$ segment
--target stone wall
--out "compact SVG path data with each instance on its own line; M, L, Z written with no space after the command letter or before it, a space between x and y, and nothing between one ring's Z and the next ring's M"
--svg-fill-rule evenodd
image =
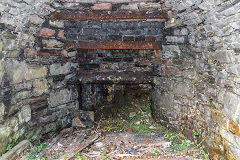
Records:
M165 38L166 40L161 53L161 65L159 65L159 75L155 79L156 86L153 93L154 99L155 117L163 124L182 132L191 139L194 131L198 131L199 135L199 142L204 141L203 143L213 159L240 159L240 138L239 134L240 114L239 74L240 76L239 63L239 12L240 5L239 1L227 1L217 0L219 1L195 0L182 1L174 0L165 0L163 7L164 11L168 12L169 18L165 25L168 31Z
M53 132L66 126L69 122L67 116L69 108L79 109L79 92L77 87L79 82L79 74L89 70L126 71L130 68L134 68L139 71L151 71L155 73L153 93L153 114L158 121L166 126L182 132L191 139L193 131L198 131L199 135L198 143L204 139L203 143L213 159L240 159L240 134L239 130L240 118L240 94L239 85L240 81L239 48L239 13L240 3L236 0L160 0L46 0L38 1L34 0L12 1L1 0L0 5L0 131L0 154L5 152L6 146L11 143L15 143L25 138L33 140L39 139L43 135ZM151 33L154 27L145 26L150 32L140 29L138 33L133 33L136 29L136 22L101 22L94 26L101 25L101 32L93 31L94 22L80 21L87 24L85 29L78 32L78 27L72 29L72 23L52 20L49 15L60 9L101 10L110 11L152 11L161 10L168 13L169 18L162 31L163 21L155 22L162 32ZM124 55L130 52L135 56L115 56L105 50L91 51L84 53L80 50L66 51L62 49L66 40L100 40L97 38L106 38L104 40L126 40L130 37L131 41L147 40L147 36L153 36L155 40L163 42L163 48L160 52L160 60L161 64L157 65L152 51L138 51L134 53L126 49ZM126 33L119 35L115 30L124 30L119 28L111 27L110 23L117 25L132 24L132 29L126 29ZM104 26L111 29L106 34L112 31L111 35L103 36ZM86 57L92 60L84 64ZM146 24L155 24L145 21L139 22ZM64 31L67 26L71 28L68 32ZM87 39L80 39L87 35ZM90 91L86 85L85 90ZM94 52L97 56L91 56ZM89 26L92 30L88 32Z
M134 10L141 11L150 9L154 10L158 9L159 3L155 2L128 1L117 1L101 0L101 2L80 0L76 1L70 0L50 0L38 1L34 0L12 1L6 1L4 0L0 2L0 98L0 154L4 153L8 144L15 144L24 139L37 140L46 134L50 134L58 130L67 126L70 122L68 116L68 109L79 109L79 92L79 73L85 72L91 70L99 70L114 71L117 69L122 71L141 70L143 69L147 71L151 70L153 51L140 51L134 52L126 49L121 57L117 56L118 52L114 55L106 51L90 51L86 53L80 50L70 50L72 51L61 50L66 40L70 40L69 32L64 32L68 22L52 20L49 16L51 13L60 9L108 10ZM162 35L149 37L151 31L145 30L150 33L144 37L136 33L130 37L137 41L144 38L144 41L154 41L157 37L159 41ZM85 27L87 29L93 29L89 22ZM162 29L164 23L160 22L155 22L160 24L158 28ZM109 37L113 38L115 36L112 32ZM91 33L84 30L84 34L90 34ZM75 27L76 30L72 29L74 32L81 28ZM90 39L96 37L89 35ZM148 21L143 23L149 25ZM108 29L111 22L108 22ZM121 40L126 40L123 36ZM132 56L128 56L131 51ZM135 22L126 22L129 24ZM149 29L148 25L144 26Z

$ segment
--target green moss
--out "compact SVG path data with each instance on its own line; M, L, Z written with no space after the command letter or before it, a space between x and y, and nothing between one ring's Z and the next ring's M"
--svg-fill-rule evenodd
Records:
M151 133L152 131L153 130L149 129L150 126L146 124L140 124L138 125L134 124L130 124L129 127L133 129L135 131L139 133Z
M42 127L38 127L40 126L33 128L29 130L29 131L24 134L26 139L28 139L32 142L39 140L41 137L41 135Z

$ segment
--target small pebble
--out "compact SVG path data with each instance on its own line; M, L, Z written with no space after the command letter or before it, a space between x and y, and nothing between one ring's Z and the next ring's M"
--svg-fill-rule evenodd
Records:
M152 125L148 128L151 129L156 129L156 127Z
M163 145L164 148L166 148L170 146L171 144L171 142L164 142Z
M141 124L141 122L139 121L134 123L137 125Z
M96 144L95 142L96 148L98 148L99 149L104 147L106 145L102 142L97 142Z
M92 151L87 154L94 155L101 155L101 152L99 151Z
M129 115L130 118L132 118L136 116L137 115L136 112L131 112Z

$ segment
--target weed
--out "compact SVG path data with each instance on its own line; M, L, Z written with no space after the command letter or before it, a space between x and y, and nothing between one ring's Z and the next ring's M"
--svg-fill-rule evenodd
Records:
M77 159L79 160L83 160L83 155L82 157L80 152L78 152L76 156Z
M177 153L177 152L185 150L189 145L190 147L190 141L185 137L179 134L175 135L177 134L172 133L168 135L167 138L169 140L171 144L168 148L173 152Z
M103 129L109 131L110 131L118 128L116 127L114 127L111 125L107 126L104 126Z
M7 148L6 149L7 151L11 150L13 145L12 144L8 144Z
M195 131L192 135L193 138L196 139L197 139L199 135L198 136L198 131Z
M160 153L158 150L154 149L153 152L155 155L159 155Z
M140 124L138 125L134 124L130 124L130 128L131 128L135 131L139 133L150 133L153 132L149 129L149 125L145 124Z
M33 148L30 147L32 146L27 146L26 148L28 152L27 154L27 158L24 160L30 160L32 159L37 160L41 160L40 156L39 158L39 153L41 153L47 145L46 143L42 143L39 141L35 144L37 145ZM47 160L45 156L44 159L45 160Z
M104 157L101 159L105 160L107 157L107 156L106 152L104 152L100 154Z

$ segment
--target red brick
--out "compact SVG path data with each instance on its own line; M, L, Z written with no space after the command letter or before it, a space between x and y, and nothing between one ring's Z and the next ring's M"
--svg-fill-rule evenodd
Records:
M42 30L41 28L40 35L41 36L45 36L50 37L55 35L56 31L48 28L43 28Z
M112 4L110 3L97 3L99 4L95 4L92 6L91 7L92 10L111 10L112 8Z
M58 33L57 37L63 39L65 39L64 31L62 30L61 29Z
M39 54L37 55L44 56L52 56L51 53L47 52L41 51L37 53Z
M37 51L34 49L27 48L26 50L25 48L25 55L27 56L31 56L29 57L33 56L36 56L37 55Z

